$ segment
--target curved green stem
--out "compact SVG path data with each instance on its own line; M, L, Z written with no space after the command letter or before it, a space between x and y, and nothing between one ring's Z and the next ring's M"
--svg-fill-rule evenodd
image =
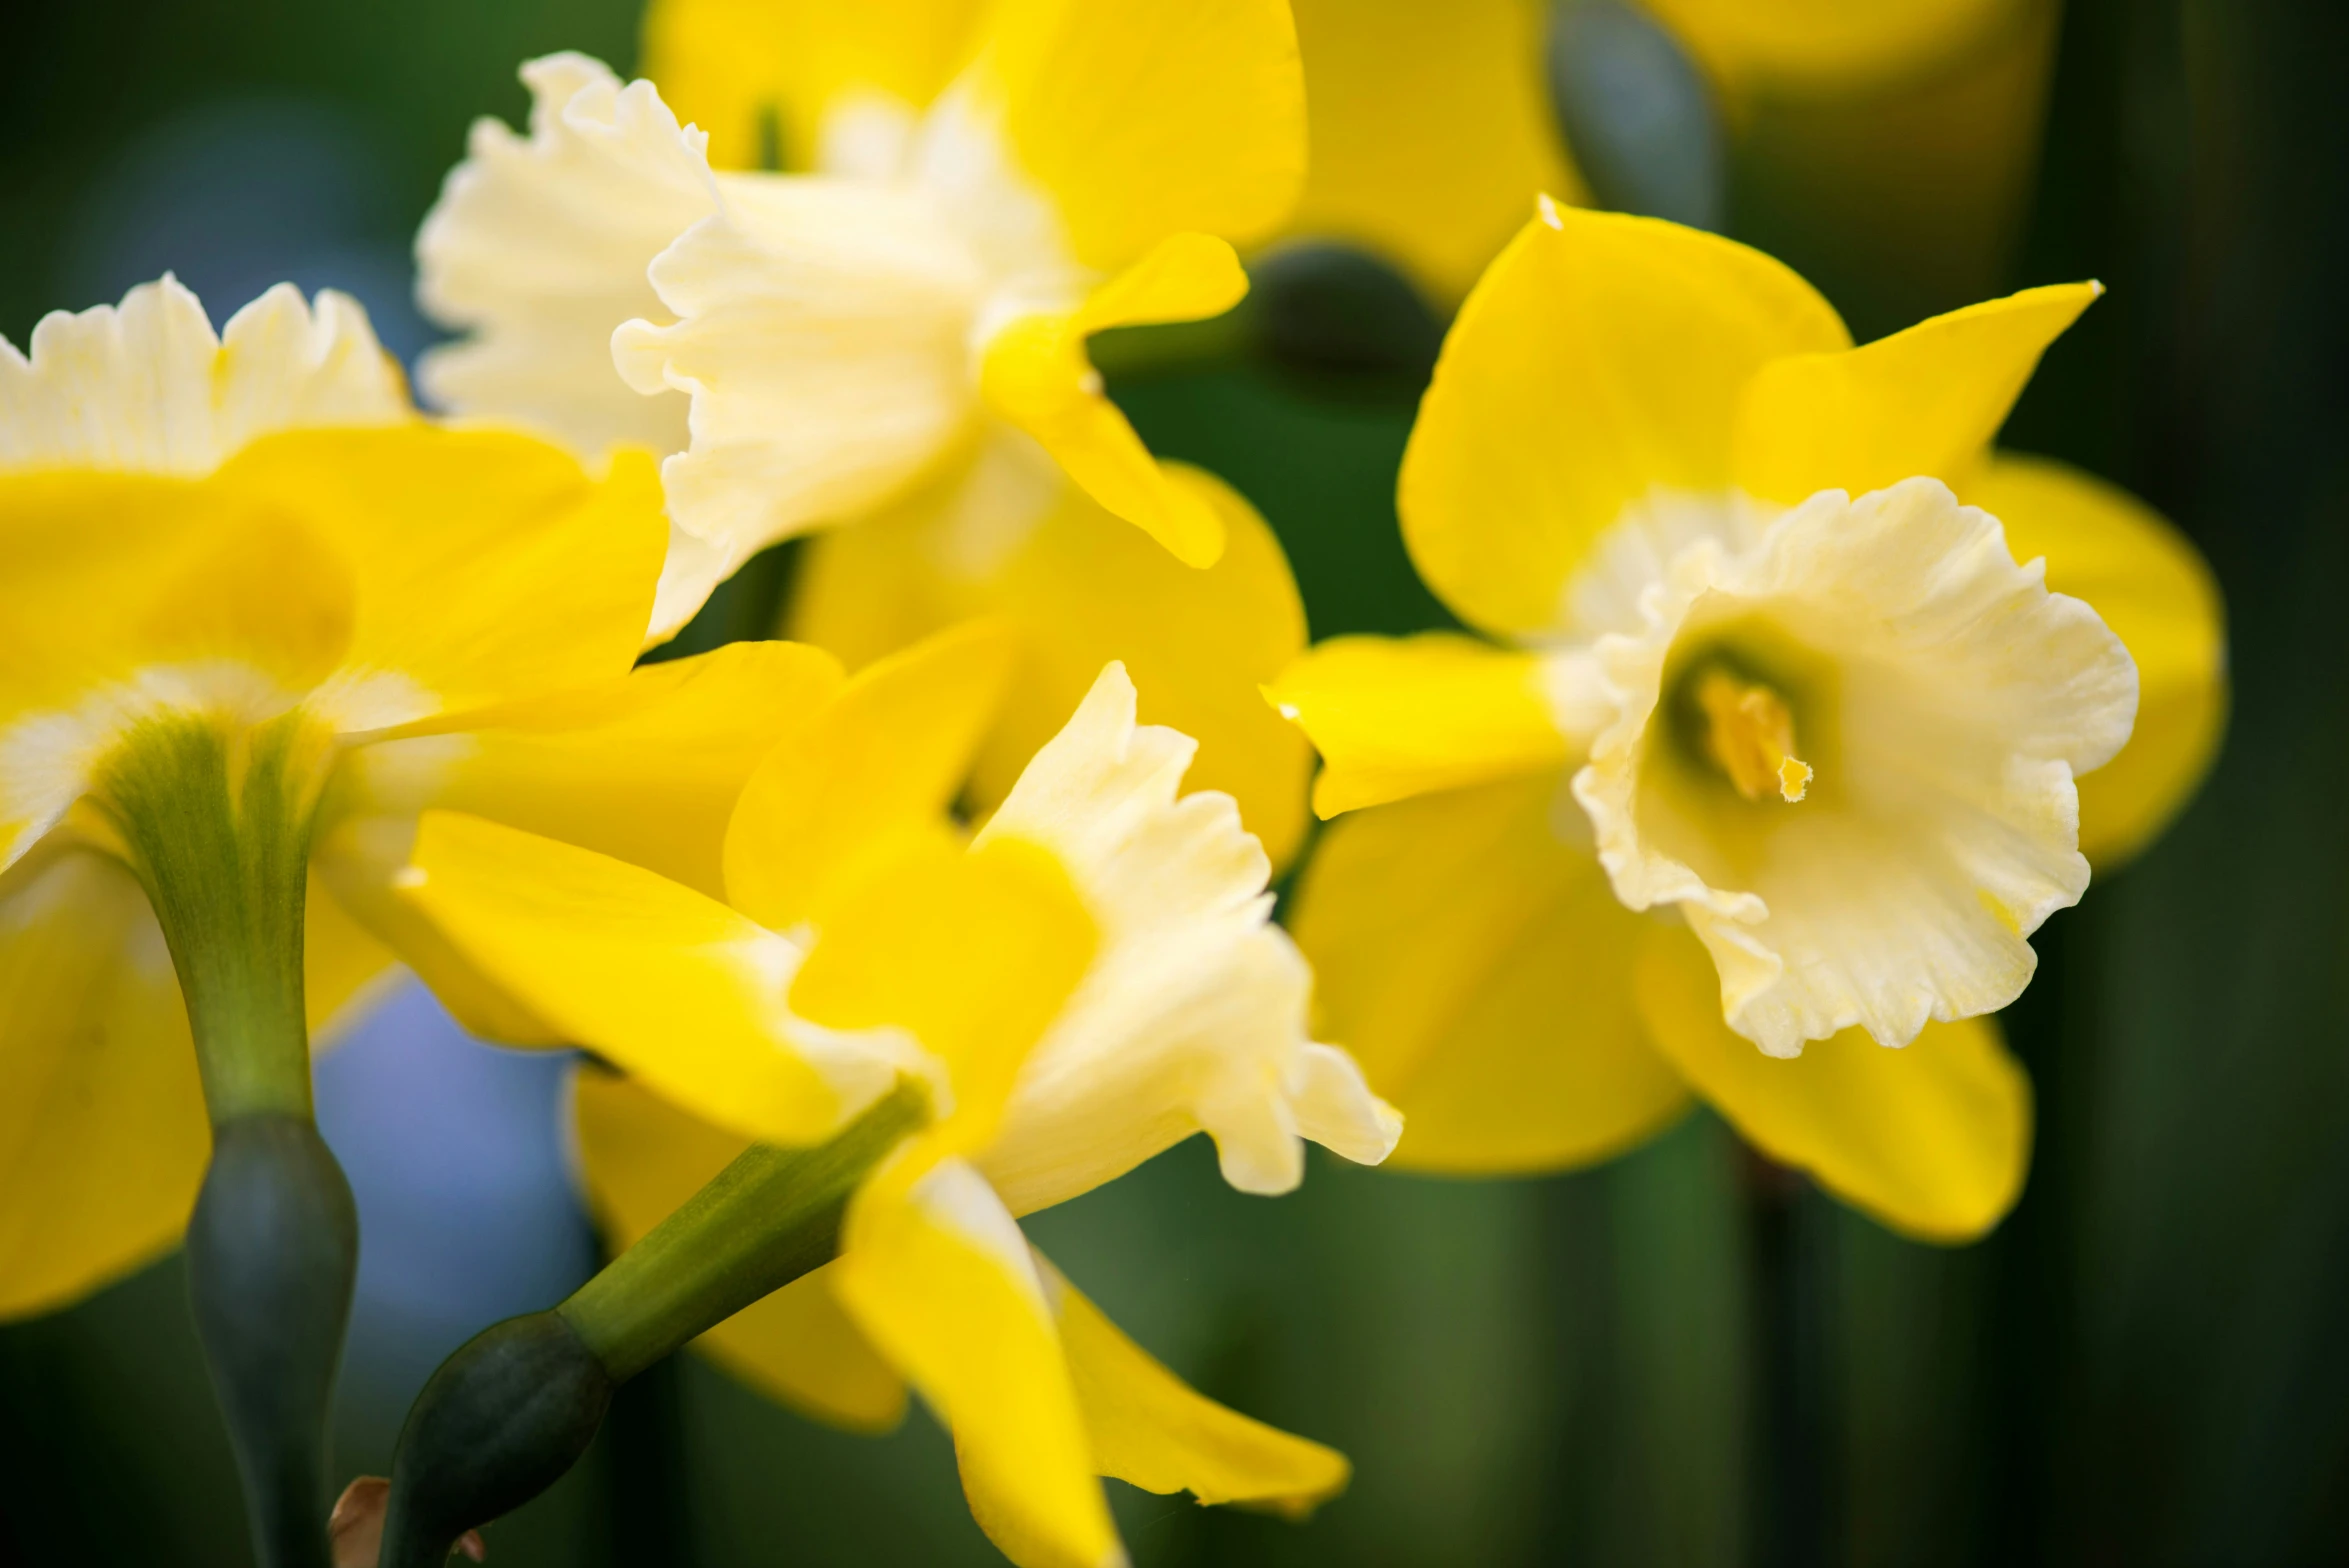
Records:
M486 1330L444 1363L417 1398L399 1439L379 1568L439 1568L459 1536L529 1501L569 1470L594 1437L617 1386L744 1308L835 1257L846 1204L866 1175L928 1116L926 1095L905 1084L828 1143L808 1150L754 1145L664 1221L555 1310L512 1319Z
M303 988L303 927L310 821L330 752L297 715L247 730L195 718L158 719L134 729L105 770L96 793L124 839L166 937L188 1012L213 1131L213 1155L188 1233L189 1282L195 1319L239 1464L258 1558L264 1568L328 1568L326 1430L357 1262L357 1219L349 1187L314 1126Z

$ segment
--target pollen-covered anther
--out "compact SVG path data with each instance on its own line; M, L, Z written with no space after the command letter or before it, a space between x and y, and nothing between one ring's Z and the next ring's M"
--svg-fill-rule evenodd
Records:
M1769 686L1743 680L1725 670L1715 667L1701 675L1694 693L1706 719L1705 750L1743 798L1756 802L1772 792L1789 804L1803 801L1815 770L1794 754L1793 720L1785 701Z

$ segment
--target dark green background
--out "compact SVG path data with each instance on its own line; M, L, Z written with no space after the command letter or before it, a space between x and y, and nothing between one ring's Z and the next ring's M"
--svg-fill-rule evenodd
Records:
M1197 1146L1032 1224L1037 1241L1142 1340L1218 1396L1347 1448L1359 1466L1354 1490L1303 1529L1111 1488L1140 1563L2332 1563L2349 1558L2349 1097L2342 872L2349 867L2349 464L2349 333L2349 15L2308 0L2073 0L2062 35L2043 177L2009 285L2097 275L2114 291L2050 356L2007 437L2125 482L2176 518L2210 554L2230 602L2237 705L2225 759L2199 802L2160 847L2043 932L2041 979L2008 1019L2040 1091L2039 1157L2022 1207L1987 1243L1954 1253L1911 1246L1756 1167L1705 1117L1605 1171L1530 1183L1459 1185L1316 1165L1301 1195L1271 1204L1229 1193ZM93 276L75 247L81 196L154 127L199 105L260 94L328 105L368 143L377 169L351 197L348 238L399 248L477 112L520 115L514 64L552 46L633 58L629 0L84 0L17 11L0 125L0 328L18 342L41 311L109 298L131 279ZM945 1441L921 1416L883 1443L810 1428L690 1362L635 1384L586 1467L490 1536L495 1563L800 1564L992 1560L962 1510ZM62 1316L0 1330L0 1561L243 1564L232 1484L173 1262ZM1120 391L1161 448L1217 467L1260 503L1288 541L1318 632L1412 628L1439 614L1403 565L1389 495L1411 404L1405 388L1249 367L1130 383ZM1747 169L1731 224L1819 271L1864 334L1906 324L1881 314L1901 280L1835 279ZM343 1468L383 1468L397 1411L349 1412Z

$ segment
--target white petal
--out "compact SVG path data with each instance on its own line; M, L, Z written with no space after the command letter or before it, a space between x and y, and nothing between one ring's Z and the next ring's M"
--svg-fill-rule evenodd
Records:
M1046 846L1062 858L1103 926L1103 948L1075 997L1024 1067L1001 1133L979 1163L1016 1212L1031 1211L1090 1190L1198 1129L1215 1138L1227 1180L1244 1191L1271 1193L1292 1189L1303 1175L1301 1136L1367 1163L1383 1159L1399 1134L1400 1119L1369 1092L1344 1052L1310 1041L1310 971L1285 934L1269 924L1268 861L1229 797L1212 791L1176 796L1196 744L1171 729L1136 724L1136 695L1121 665L1111 664L1061 733L1040 750L980 837L1009 834Z
M907 488L958 442L977 409L968 340L983 286L978 263L925 199L912 192L824 177L730 176L721 182L725 208L689 231L655 261L650 274L673 324L631 321L612 340L620 371L639 390L675 389L692 394L691 447L663 469L672 519L735 564L779 539L869 510Z
M466 160L453 170L417 237L420 301L431 316L472 336L424 356L418 376L428 396L452 412L531 425L592 455L617 442L642 443L666 454L686 445L686 400L671 394L648 398L629 388L611 363L611 334L636 317L666 318L646 272L655 255L719 205L699 130L682 128L649 81L622 85L608 67L567 52L532 61L521 72L534 97L527 139L492 118L474 123Z
M1706 536L1682 549L1640 597L1641 630L1599 638L1591 655L1618 699L1618 714L1574 783L1618 895L1632 908L1677 903L1717 961L1728 1022L1772 1055L1796 1055L1804 1042L1859 1024L1884 1044L1905 1044L1928 1022L1988 1013L2019 995L2036 963L2026 939L2053 911L2076 902L2089 878L2078 848L2075 774L2102 763L2127 739L2136 706L2136 671L2124 648L2085 604L2046 591L2039 564L2017 565L1995 518L1959 504L1938 481L1918 479L1852 501L1828 491L1774 521L1749 550ZM1819 777L1802 805L1742 801L1669 735L1662 686L1679 655L1760 624L1819 667L1810 701Z
M395 423L411 413L398 369L378 345L362 308L346 297L326 290L310 306L291 285L277 285L230 318L224 339L216 338L197 298L169 276L131 289L119 306L48 315L33 330L29 359L0 339L0 470L68 466L197 476L210 472L250 440L283 428Z

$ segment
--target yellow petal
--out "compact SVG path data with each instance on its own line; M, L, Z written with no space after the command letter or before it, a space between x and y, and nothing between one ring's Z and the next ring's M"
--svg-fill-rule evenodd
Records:
M2137 665L2140 695L2134 732L2118 756L2078 781L2081 849L2101 872L2117 868L2158 835L2192 795L2216 757L2228 706L2224 609L2217 583L2197 549L2165 519L2127 492L2051 460L2001 453L1965 488L1964 499L2000 517L2016 558L2045 557L2049 588L2085 600L2123 642Z
M1636 966L1640 1008L1660 1051L1765 1154L1810 1173L1827 1189L1901 1233L1926 1241L1956 1243L1980 1237L2014 1205L2027 1172L2031 1138L2030 1082L1988 1018L1930 1024L1906 1047L1888 1050L1856 1028L1811 1044L1795 1059L1772 1058L1729 1030L1721 1018L1718 982L1704 950L1687 932L1658 926Z
M190 1213L209 1154L209 1133L193 1047L171 960L140 886L120 864L85 850L44 846L0 881L0 1320L55 1310L135 1269L177 1243Z
M939 635L860 671L789 743L771 750L742 789L724 843L725 881L729 902L774 929L784 929L818 911L828 893L909 845L937 840L1005 687L1015 650L1002 627L974 622Z
M757 1302L705 1334L695 1344L739 1379L806 1414L852 1429L880 1432L897 1424L905 1404L905 1385L856 1329L833 1297L829 1271L819 1271ZM747 1148L750 1141L701 1121L620 1075L587 1067L573 1079L575 1122L588 1198L614 1252L631 1246L711 1180Z
M983 106L998 106L1014 163L1051 194L1078 261L1104 271L1129 265L1170 234L1192 229L1240 243L1270 233L1288 216L1302 183L1306 156L1304 92L1292 20L1285 0L1131 0L1113 7L1060 0L1002 0L989 15L985 49L973 86Z
M1097 1471L1158 1494L1189 1491L1203 1504L1241 1503L1300 1519L1345 1487L1351 1467L1342 1453L1278 1430L1203 1397L1123 1334L1105 1314L1038 1255L1049 1299L1055 1307L1063 1347Z
M678 114L707 131L712 165L728 168L758 168L772 123L780 133L781 167L796 170L840 167L840 142L853 134L855 114L881 105L910 113L925 108L966 54L979 0L866 0L848 6L816 0L654 0L645 13L643 68Z
M1547 9L1535 0L1458 0L1436 7L1419 0L1296 0L1295 9L1309 105L1310 155L1306 187L1288 232L1299 237L1353 241L1395 260L1439 303L1455 303L1522 222L1529 193L1541 191L1576 200L1582 193L1551 109L1542 58Z
M1188 566L1212 566L1225 540L1219 511L1191 488L1177 483L1148 452L1085 358L1086 336L1112 326L1198 319L1227 311L1245 295L1248 280L1228 242L1198 232L1173 235L1069 312L1028 315L1004 326L989 342L981 364L981 388L992 408L1032 435L1100 506L1140 527Z
M1229 792L1276 866L1286 863L1302 837L1309 750L1300 734L1259 701L1256 690L1303 649L1306 622L1295 581L1275 536L1244 498L1208 474L1170 463L1169 476L1204 496L1223 518L1228 548L1213 568L1192 570L1055 478L1038 520L1011 517L1008 554L985 548L994 521L979 484L931 499L928 505L823 536L813 543L800 575L790 619L792 634L826 646L857 666L966 616L986 616L1016 629L1021 658L999 718L981 753L970 794L981 814L998 804L1038 747L1053 735L1110 660L1125 662L1140 692L1142 721L1174 728L1199 740L1199 752L1188 778L1196 787Z
M798 734L840 693L845 680L837 659L820 649L784 641L731 644L700 656L644 666L593 687L510 703L412 730L401 739L365 748L352 759L372 810L440 808L474 815L608 854L719 898L724 896L723 851L729 822L748 782L781 741Z
M944 1070L943 1119L929 1136L938 1151L976 1149L992 1135L1020 1065L1082 978L1097 946L1098 929L1060 863L1047 850L1012 839L999 839L966 852L943 846L908 854L870 877L827 912L814 946L790 987L790 1004L801 1017L835 1030L902 1029Z
M1741 489L1759 498L1792 505L1823 489L1841 489L1856 497L1918 475L1961 484L1976 468L2047 347L2102 293L2101 285L2092 283L2041 287L1951 312L1854 350L1790 356L1765 367L1751 379L1737 416L1734 469Z
M642 642L668 536L657 473L647 454L622 451L599 481L556 447L514 433L419 427L293 432L256 441L222 469L213 482L235 497L282 510L319 534L347 559L357 590L357 617L345 663L354 680L337 728L379 728L533 693L586 685L629 669Z
M1404 1132L1391 1163L1402 1168L1475 1174L1542 1171L1592 1163L1620 1152L1670 1122L1687 1104L1679 1078L1647 1044L1624 979L1645 921L1621 908L1580 836L1587 833L1558 773L1416 799L1353 814L1327 829L1299 889L1292 928L1316 971L1324 1036L1355 1053L1374 1089L1404 1112Z
M834 1267L840 1299L867 1334L906 1375L953 1433L972 1514L1001 1550L1022 1568L1100 1568L1123 1561L1050 1308L1019 1228L981 1177L957 1160L929 1168L910 1183L886 1171L852 1201L842 1257Z
M1314 811L1325 819L1350 810L1539 770L1548 773L1569 760L1569 742L1545 693L1542 659L1453 634L1430 633L1404 639L1349 635L1317 644L1264 690L1266 699L1310 735L1324 762L1314 790Z
M1597 540L1633 503L1662 492L1718 493L1731 483L1730 445L1738 395L1756 369L1785 354L1842 349L1849 341L1832 308L1796 274L1760 252L1705 233L1654 220L1586 211L1545 202L1478 283L1452 328L1405 455L1398 496L1406 540L1422 576L1463 619L1499 633L1542 632L1561 626L1567 586Z
M436 812L423 817L415 844L415 874L401 891L480 971L572 1042L601 1054L692 1112L742 1134L795 1145L819 1141L886 1088L895 1074L878 1060L810 1061L787 1033L783 996L801 955L791 943L702 894L620 861L474 818Z
M398 971L398 958L333 898L313 871L305 896L304 998L313 1051L329 1045L360 1019Z

